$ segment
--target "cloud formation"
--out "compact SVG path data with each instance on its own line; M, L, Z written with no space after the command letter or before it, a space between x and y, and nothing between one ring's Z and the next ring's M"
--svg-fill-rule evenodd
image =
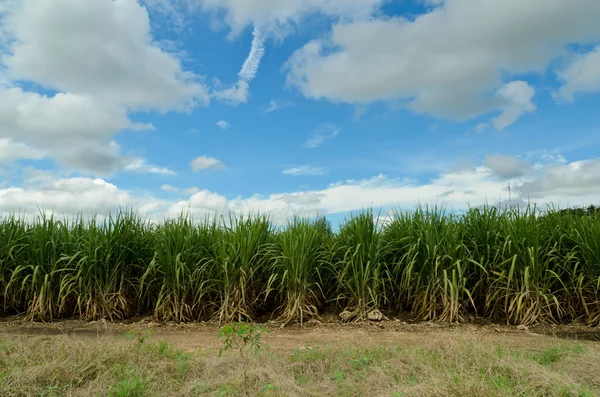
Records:
M286 175L297 176L311 176L324 175L326 171L322 168L309 165L302 165L300 166L287 168L282 171L282 174Z
M132 122L128 117L129 111L154 110L165 112L171 110L186 111L209 102L208 91L196 75L183 69L177 57L164 51L153 42L147 10L134 0L105 1L101 0L4 0L0 17L1 36L5 42L0 49L0 80L6 80L0 88L0 138L43 152L63 165L99 175L130 169L157 171L156 166L140 167L140 159L123 155L111 139L118 131L151 129L151 126ZM44 86L48 94L40 94L23 89L31 84ZM31 150L23 155L31 157Z
M206 156L199 156L190 162L190 166L194 172L197 172L205 170L214 169L224 169L225 167L223 163L219 160L215 158Z
M558 93L557 97L569 101L573 101L576 94L580 94L600 92L600 46L596 46L593 50L583 54L576 54L572 56L568 65L563 69L558 71L557 75L559 79L563 84Z
M224 13L225 20L234 35L238 33L248 26L257 26L267 30L271 33L283 34L290 29L290 24L297 24L310 15L319 14L335 18L353 19L368 18L385 0L263 0L259 1L237 0L194 0L203 10L214 13L221 17Z
M265 109L264 113L269 113L284 109L290 107L294 105L294 103L290 101L282 101L272 100L269 102L269 106Z
M503 180L518 178L524 176L533 171L533 167L531 163L525 161L513 156L508 156L497 154L493 155L489 155L485 157L484 164L494 175Z
M243 65L239 73L240 79L248 82L252 81L255 77L259 68L261 60L265 53L265 39L262 34L260 30L255 27L253 31L253 39L250 52Z
M341 130L338 126L328 123L324 123L314 130L309 139L305 143L306 148L314 148L318 147L326 141L334 139L338 135Z
M573 43L592 44L600 40L600 2L585 0L562 1L558 0L520 0L490 1L445 0L436 3L430 11L412 18L395 17L335 22L330 36L311 41L294 53L287 63L288 83L298 87L306 97L355 104L367 104L378 101L396 101L416 113L457 120L465 120L487 113L501 113L490 121L499 129L505 128L524 114L536 109L532 102L534 88L511 77L528 73L544 73L554 60L567 55L567 47ZM562 74L565 84L561 95L568 97L571 91L582 91L597 79L595 51L580 59L576 59Z
M227 88L218 88L213 92L213 96L218 100L232 106L236 106L247 102L250 94L249 89L249 84L255 78L259 68L261 60L265 53L265 39L260 30L255 27L253 31L253 38L249 54L245 60L239 73L239 81L231 87ZM221 86L220 82L216 86Z
M498 168L488 161L491 166L482 166L441 173L426 182L380 175L365 179L340 181L321 189L306 191L293 191L228 199L222 195L206 190L182 189L167 185L162 186L161 190L182 195L190 195L187 199L174 201L155 198L147 194L130 192L101 179L83 178L56 178L52 173L30 170L25 173L23 187L0 186L0 211L22 211L28 214L36 214L38 207L59 213L72 214L81 212L90 215L95 213L104 214L123 206L138 207L140 212L160 219L164 216L176 216L183 212L188 212L198 219L215 214L226 215L231 211L236 213L269 212L277 222L283 222L295 215L337 214L370 207L377 208L413 208L419 205L445 204L449 209L458 210L487 203L504 205L509 197L506 181L498 177ZM535 172L529 172L511 182L513 202L524 202L528 200L544 205L550 201L560 207L600 201L600 158L563 164L547 164L536 168ZM515 176L520 172L507 172L505 176ZM205 162L200 165L215 164L217 160Z
M224 120L221 120L216 123L217 127L223 130L230 128L231 126L228 122Z

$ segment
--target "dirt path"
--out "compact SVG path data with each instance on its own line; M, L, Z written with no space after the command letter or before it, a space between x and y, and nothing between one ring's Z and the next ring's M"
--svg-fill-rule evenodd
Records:
M341 348L350 346L365 347L376 345L389 345L414 346L424 348L434 348L450 342L459 342L463 340L477 340L495 346L499 345L518 348L537 348L542 349L563 340L582 340L600 343L600 329L576 326L518 328L498 325L456 325L425 323L412 324L390 321L391 322L355 324L348 325L323 323L309 324L302 329L296 328L281 329L276 326L269 326L269 332L262 338L273 350L284 352L314 347L331 348ZM148 330L151 340L167 342L186 351L218 349L221 343L217 336L219 328L216 324L205 323L199 324L158 324L146 319L128 324L97 322L66 321L47 324L12 321L0 322L0 339L18 335L65 335L91 342L96 341L100 343L130 343L126 336L128 332L135 330L144 333Z

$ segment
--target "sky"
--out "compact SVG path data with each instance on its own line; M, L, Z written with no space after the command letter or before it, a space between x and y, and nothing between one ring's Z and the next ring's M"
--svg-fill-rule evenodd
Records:
M293 216L323 214L333 218L369 207L384 213L435 204L456 211L475 206L511 202L564 207L600 204L600 4L599 0L59 0L0 0L0 213L104 214L126 206L150 217L174 217L183 212L199 217L214 214L266 212L281 222Z

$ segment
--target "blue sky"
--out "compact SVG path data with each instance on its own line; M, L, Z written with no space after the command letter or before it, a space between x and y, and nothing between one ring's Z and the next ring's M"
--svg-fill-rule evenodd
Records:
M133 206L150 215L171 216L185 210L197 215L257 210L270 212L279 220L298 214L324 213L332 216L367 207L381 208L384 214L392 207L409 208L419 204L443 204L453 209L508 199L508 184L514 199L567 206L600 203L600 25L600 3L587 0L558 1L382 0L87 0L0 0L0 210L37 213L38 208L64 213L105 213L119 206Z

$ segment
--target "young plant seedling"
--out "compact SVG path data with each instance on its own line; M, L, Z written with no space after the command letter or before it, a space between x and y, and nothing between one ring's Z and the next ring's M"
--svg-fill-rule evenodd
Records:
M219 357L229 351L234 350L238 351L243 364L244 370L243 374L244 378L244 387L246 395L249 395L248 379L247 375L248 361L248 355L244 353L248 350L256 355L264 345L261 339L263 332L269 332L265 327L251 324L241 323L234 323L222 327L218 335L219 339L223 339L223 345L219 351Z

